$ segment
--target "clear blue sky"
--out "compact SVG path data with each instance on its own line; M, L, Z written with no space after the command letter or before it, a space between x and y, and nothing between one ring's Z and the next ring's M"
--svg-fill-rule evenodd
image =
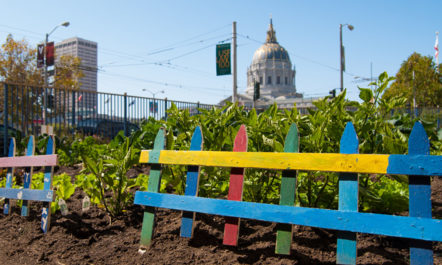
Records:
M255 51L265 40L271 14L278 42L288 50L297 71L296 89L307 97L327 95L329 90L339 87L339 23L350 23L356 28L352 31L345 30L343 35L346 52L346 68L348 73L344 75L344 85L348 90L348 98L358 99L358 85L365 87L368 83L356 83L353 76L370 77L370 64L373 64L373 77L386 70L391 75L395 75L401 64L413 52L434 56L435 31L442 31L442 1L324 1L190 1L34 1L2 1L2 14L0 18L0 40L3 44L9 32L17 39L25 38L32 46L44 40L45 34L64 21L72 23L68 28L59 28L49 38L56 41L75 36L98 42L98 90L104 92L151 96L144 88L154 92L165 90L165 94L157 94L157 97L204 103L215 103L232 94L232 76L217 77L215 71L215 46L218 42L231 38L232 21L237 21L238 44L238 92L243 93L246 87L246 72Z

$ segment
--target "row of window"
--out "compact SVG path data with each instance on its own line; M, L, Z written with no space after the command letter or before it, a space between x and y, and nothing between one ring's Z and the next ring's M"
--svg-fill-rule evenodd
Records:
M266 84L269 85L273 84L272 83L272 76L267 76L267 80ZM281 77L279 76L278 75L276 79L276 83L277 85L281 84ZM260 75L259 80L260 84L264 84L263 81L263 77L261 76ZM288 85L288 77L285 77L285 85Z
M62 44L56 45L56 48L62 48L74 45L78 42L74 41L71 41L73 42L70 42ZM88 47L97 48L97 45L95 44L93 44L81 41L78 41L79 45L85 46Z

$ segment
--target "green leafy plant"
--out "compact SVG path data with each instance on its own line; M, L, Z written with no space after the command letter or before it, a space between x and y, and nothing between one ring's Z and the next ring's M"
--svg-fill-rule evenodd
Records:
M54 213L60 209L58 203L59 199L67 200L75 193L76 185L72 183L71 176L65 173L63 173L58 175L54 175L52 183L53 189L55 192L55 196L54 200L51 204L51 211ZM44 172L41 172L33 174L31 184L31 189L43 189L44 185Z
M132 200L133 196L129 189L132 183L127 176L127 171L138 161L139 155L139 151L132 146L129 138L125 137L116 137L110 144L105 146L101 153L89 155L84 153L81 155L84 164L86 168L85 172L92 174L87 176L77 183L91 192L91 201L96 202L97 199L108 213L113 217L119 216Z

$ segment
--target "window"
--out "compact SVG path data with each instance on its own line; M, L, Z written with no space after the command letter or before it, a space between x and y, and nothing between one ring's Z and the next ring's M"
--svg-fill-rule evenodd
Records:
M268 76L267 79L267 84L272 84L272 80L271 76Z
M263 84L263 77L261 76L260 75L259 80L260 84Z
M285 77L285 85L288 85L288 79L289 78Z
M276 83L278 84L282 83L280 81L280 76L277 76L277 80Z

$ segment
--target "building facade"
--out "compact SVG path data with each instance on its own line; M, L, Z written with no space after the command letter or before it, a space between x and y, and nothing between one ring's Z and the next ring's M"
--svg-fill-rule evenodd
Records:
M79 81L81 90L86 90L96 92L97 90L97 71L98 67L97 52L97 43L95 42L76 37L67 39L55 44L55 50L57 58L66 55L77 57L81 59L81 63L80 68L84 76ZM93 110L97 108L97 96L93 93L88 93L83 96L79 97L75 100L80 108L89 110Z
M262 109L276 103L279 108L292 108L295 104L302 114L306 113L308 108L314 107L312 102L319 98L303 98L302 94L297 92L296 85L296 69L290 58L288 51L278 43L271 19L270 24L268 29L265 43L254 52L251 65L247 68L247 87L245 93L237 95L239 105L243 105L250 108L254 106L257 108ZM259 83L260 87L260 97L257 101L253 102L254 91L255 83ZM232 97L229 97L220 102L221 105L228 101L232 101Z
M255 82L259 82L260 88L261 100L271 101L279 97L290 98L298 98L303 96L300 94L296 93L296 71L294 65L293 67L287 50L280 45L277 41L275 32L273 28L272 20L270 20L269 30L267 32L266 42L259 48L255 52L250 66L247 72L247 85L246 94L253 97Z

